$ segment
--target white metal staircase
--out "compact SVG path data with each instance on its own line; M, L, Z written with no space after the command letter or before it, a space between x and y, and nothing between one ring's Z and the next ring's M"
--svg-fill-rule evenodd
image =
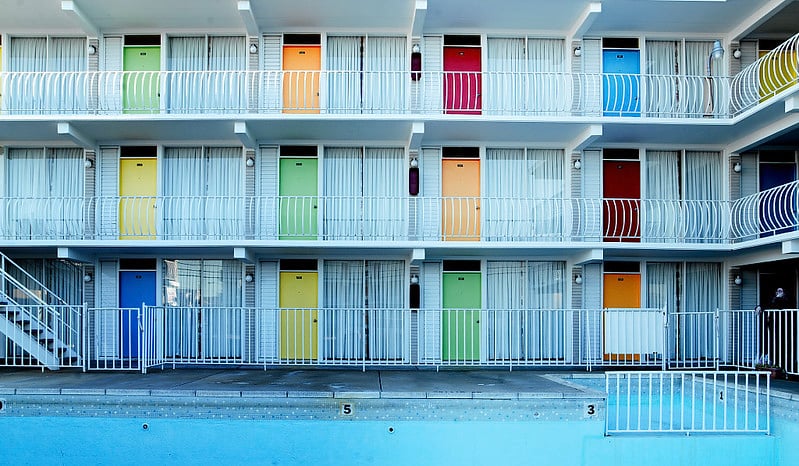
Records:
M80 366L80 337L79 330L80 306L70 305L5 255L0 252L0 328L0 332L24 353L6 356L6 365L42 366L55 371L66 366ZM34 285L35 290L30 289L13 275L25 277L25 281ZM22 358L22 363L11 360L16 357Z

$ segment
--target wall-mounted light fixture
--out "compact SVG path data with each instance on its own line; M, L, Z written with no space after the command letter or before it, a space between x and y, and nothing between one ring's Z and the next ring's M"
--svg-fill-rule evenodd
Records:
M87 54L91 56L96 54L97 52L97 48L95 45L91 44L87 46Z
M736 162L733 167L733 171L736 173L740 173L742 169L740 162Z
M87 273L85 275L84 273L83 280L86 284L87 283L91 282L93 277L92 276L91 274Z
M582 165L580 159L576 159L575 161L574 159L573 165L574 169L579 170L580 170Z
M254 280L253 274L247 273L244 278L245 282L250 283Z
M582 53L582 48L580 47L575 47L573 50L573 55L576 57L581 57Z
M409 193L411 196L415 196L419 194L420 184L420 177L418 165L418 160L416 156L411 156L409 163L410 167L409 170L408 183Z
M253 158L252 157L248 157L245 162L247 167L253 167L255 163Z
M415 274L410 277L410 282L412 285L416 285L419 284L419 276Z
M93 161L90 159L85 159L84 163L84 167L87 169L92 168L93 166Z
M734 279L734 283L739 286L742 284L742 280L740 276L741 275L736 275L736 277Z
M578 285L582 284L583 280L582 275L579 274L574 277L574 282Z
M412 45L411 61L410 65L411 71L411 77L412 81L417 81L421 78L422 63L422 59L420 46L417 44Z
M742 55L742 53L740 49L735 49L733 52L733 57L736 59L740 59Z
M249 53L252 54L257 54L258 52L258 46L255 44L251 44L249 47Z

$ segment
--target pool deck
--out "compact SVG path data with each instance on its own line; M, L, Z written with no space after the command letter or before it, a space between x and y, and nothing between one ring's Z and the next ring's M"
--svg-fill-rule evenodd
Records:
M598 396L596 392L570 382L571 378L602 378L602 372L555 371L551 372L524 370L398 370L276 369L263 370L244 368L174 369L153 370L146 374L123 372L83 372L79 370L42 371L37 369L7 369L0 369L0 395L30 394L65 395L94 394L122 395L127 394L165 396L245 397L330 398L443 398L466 399L579 398ZM799 382L773 379L770 387L785 398L799 400Z
M406 398L429 399L487 399L564 398L596 398L598 392L575 385L563 378L573 373L559 372L480 370L410 371L392 370L372 370L368 371L316 369L308 370L276 369L262 370L225 368L221 369L179 369L153 370L146 374L118 372L83 372L76 370L46 371L35 370L0 370L0 395L126 395L225 397L325 398Z

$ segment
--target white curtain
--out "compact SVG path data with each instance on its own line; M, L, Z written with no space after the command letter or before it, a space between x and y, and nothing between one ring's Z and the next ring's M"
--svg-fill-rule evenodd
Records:
M248 110L247 77L247 62L246 39L240 36L209 37L208 66L209 73L208 84L204 96L207 113L244 113Z
M15 75L9 76L4 85L6 90L2 104L11 111L21 113L44 111L51 113L66 113L83 112L87 110L87 105L89 88L84 72L87 68L86 49L86 38L49 38L40 37L36 38L11 38L10 46L9 72L38 72L37 74Z
M368 310L367 314L368 340L368 357L373 360L392 360L403 359L405 355L406 341L405 336L408 329L405 324L406 290L404 278L405 268L405 263L399 260L366 261L366 302Z
M720 152L706 151L686 151L685 158L684 216L686 224L683 231L688 242L719 242L723 240L728 220L725 211L726 207L722 202L722 158Z
M527 149L528 167L526 173L531 173L532 186L530 190L532 201L530 216L533 220L532 240L545 241L561 240L564 229L564 209L563 205L564 191L564 151L551 149Z
M409 67L409 58L407 54L407 41L404 37L368 37L366 45L366 54L364 92L364 108L370 113L396 114L404 111L407 97L406 96L409 77L406 71Z
M529 39L527 46L528 68L528 84L527 111L536 114L551 115L567 113L571 111L572 83L568 81L565 72L565 50L564 39Z
M173 72L169 77L168 92L169 112L213 113L234 113L246 111L247 107L246 79L247 59L245 38L240 36L231 36L211 37L202 36L198 37L169 37L169 57L167 61L168 69Z
M322 336L322 358L330 360L362 359L365 355L364 348L365 340L364 336L365 322L365 296L364 261L324 261L324 300L325 308L320 325Z
M324 177L323 182L324 196L323 212L324 232L326 239L362 239L362 221L363 167L363 152L361 148L332 148L326 147L324 157Z
M527 239L532 228L531 210L528 204L533 202L530 198L531 179L527 174L527 161L524 149L486 149L484 200L482 204L482 212L484 225L483 236L484 241L506 241L512 238Z
M205 96L202 90L203 84L203 76L201 72L206 69L207 51L206 37L169 37L169 56L167 62L168 70L174 72L169 76L168 109L172 112L185 112L196 111L202 107Z
M647 94L647 104L646 111L650 116L667 117L674 117L678 96L677 88L679 81L680 68L681 43L674 41L646 41L646 52Z
M679 264L675 263L648 263L646 266L646 307L650 308L665 309L669 320L669 330L667 350L669 351L669 357L674 357L674 343L677 334L675 322L675 313L677 312L678 300L678 278Z
M675 151L656 151L648 150L646 154L646 170L645 197L643 204L644 236L651 242L676 242L680 236L679 231L681 217L679 160L681 152Z
M199 147L182 147L178 148L166 148L163 165L163 234L168 239L214 239L236 237L240 237L245 233L244 214L242 153L241 148L233 147L203 148Z
M486 169L485 198L483 204L484 227L483 236L486 241L503 241L514 240L537 241L550 241L561 237L563 230L564 152L560 150L538 149L486 149Z
M528 283L525 325L525 333L526 337L525 354L527 358L552 360L564 358L567 339L567 334L571 332L567 327L567 316L563 313L565 286L565 262L528 262Z
M163 288L164 302L175 303L165 310L165 355L169 357L182 358L203 358L217 361L242 357L243 333L241 262L230 260L165 260L163 266L164 283ZM176 289L174 298L168 296L168 289Z
M361 106L362 78L362 57L361 50L364 38L360 36L329 36L327 47L327 64L328 76L327 109L328 113L360 113Z
M497 360L518 359L522 357L524 346L522 328L524 303L527 291L527 270L524 262L518 261L487 261L486 282L487 330L486 352L488 360Z
M686 76L685 87L681 93L684 98L682 101L682 111L693 117L702 117L706 112L709 107L710 92L712 82L705 77L708 76L708 59L712 51L712 41L702 41L700 42L685 42L685 74ZM718 76L717 69L714 67L712 71L714 76Z
M394 240L407 238L408 231L407 192L407 172L403 148L367 148L363 166L363 217L364 221L363 230L364 236L371 239Z
M684 288L684 305L680 311L684 314L679 318L678 329L679 335L677 352L680 360L690 360L714 358L714 319L712 313L722 306L722 279L721 264L715 263L686 263L685 278L682 283Z
M82 237L83 230L84 174L82 149L16 149L9 149L6 168L6 230L9 236L20 238L61 238L78 239Z
M485 114L518 114L524 112L525 94L525 81L527 65L525 61L525 44L523 38L489 38L487 42L487 72L484 78L483 87L484 96L483 101L483 110Z

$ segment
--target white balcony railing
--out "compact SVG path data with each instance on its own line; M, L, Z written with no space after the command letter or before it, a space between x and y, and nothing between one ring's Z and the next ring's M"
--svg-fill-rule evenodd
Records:
M545 116L637 116L661 118L731 118L792 87L797 82L797 57L799 38L797 34L732 77L717 76L544 72L452 72L425 70L419 73L406 70L384 71L156 71L0 72L1 115L153 114L327 113L332 114L441 114Z
M709 243L728 244L796 230L799 223L799 182L793 182L730 202L724 201L633 199L545 199L498 197L436 197L300 196L261 197L227 196L147 196L80 198L0 198L0 238L8 240L97 239L226 240L260 239L429 241L542 242L628 241L650 243Z
M730 78L701 76L600 74L551 72L529 73L497 72L457 72L425 71L419 80L412 80L410 71L99 71L74 72L0 72L2 91L2 115L222 114L275 113L376 114L441 114L547 116L638 116L679 118L728 116Z
M799 67L797 59L799 52L799 33L789 39L748 66L730 80L730 102L732 115L736 115L744 112L794 86L797 82Z
M798 375L796 344L796 310L776 311L735 310L683 311L668 316L663 309L532 309L282 308L145 306L143 310L108 308L86 310L83 331L86 369L106 370L146 370L152 366L218 364L226 365L381 366L546 367L641 367L704 370L726 367L750 370L767 361L789 374Z

